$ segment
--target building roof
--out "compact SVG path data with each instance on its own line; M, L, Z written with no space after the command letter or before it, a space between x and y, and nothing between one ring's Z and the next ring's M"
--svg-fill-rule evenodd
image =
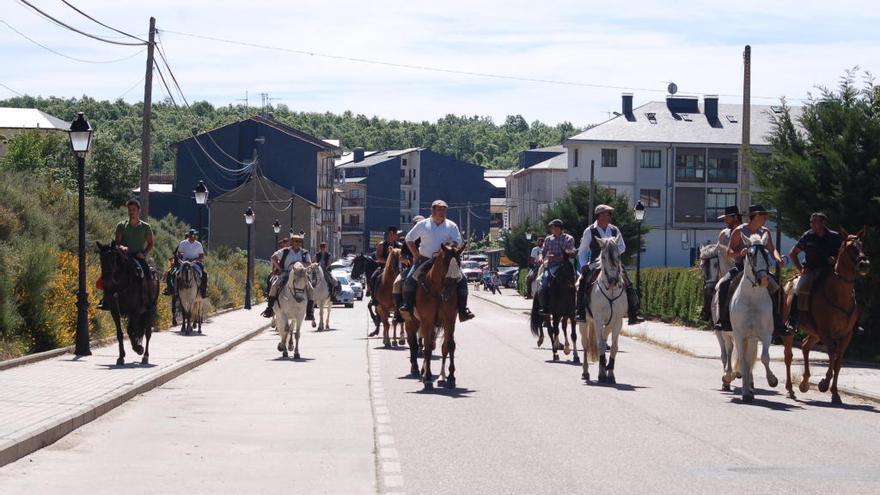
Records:
M173 183L149 183L149 192L166 193L173 192ZM139 186L131 190L133 192L138 194L141 190Z
M493 187L501 189L506 188L506 176L504 177L485 177L485 181L492 185Z
M544 171L567 170L568 164L567 151L546 160L538 163L528 168L519 169L510 176L512 177L520 177L532 172Z
M284 208L289 202L291 192L285 188L271 180L261 175L256 175L257 185L257 203L275 204L279 208ZM243 183L237 187L220 195L213 199L208 202L250 202L253 192L251 181L254 176L251 176ZM294 193L293 195L301 201L305 202L312 207L318 209L319 205L312 201L299 195Z
M490 198L490 205L493 206L506 206L507 198Z
M322 150L327 151L341 153L341 149L338 145L334 145L334 140L326 141L282 123L272 118L268 118L256 115L246 119L265 125L291 137L297 138ZM242 122L240 121L224 125L196 134L195 137L199 137L219 129L225 128L231 126L238 125ZM191 136L175 143L179 146L183 142L193 139L195 138Z
M619 115L568 139L565 143L586 142L609 142L711 144L740 145L742 140L742 104L718 104L718 119L713 123L704 115L704 102L693 102L693 112L688 113L671 111L667 102L652 101L633 109L633 117L630 121L623 115ZM775 106L763 105L751 105L751 141L753 145L769 145L768 137L773 129L772 118L781 107ZM791 107L792 117L798 117L801 112L801 107Z
M365 177L347 177L343 179L340 180L344 183L347 184L356 184L361 182L365 180L367 178Z
M495 178L505 178L516 170L510 169L486 169L484 172L484 176L486 179Z
M9 129L39 129L58 130L67 132L71 124L58 118L37 109L27 108L0 107L0 128Z
M358 168L367 167L371 167L397 158L400 154L393 154L393 151L383 151L381 152L375 152L367 157L366 152L363 160L358 162L350 161L344 164L335 166L338 169Z

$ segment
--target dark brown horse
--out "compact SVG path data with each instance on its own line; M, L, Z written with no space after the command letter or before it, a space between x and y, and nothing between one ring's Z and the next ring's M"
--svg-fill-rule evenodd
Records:
M460 267L460 257L467 243L458 248L454 243L448 243L443 245L434 257L432 265L419 278L416 293L415 315L419 325L419 334L423 341L423 363L421 375L425 389L433 389L433 377L431 371L431 361L438 330L442 329L443 333L441 371L441 378L447 388L454 388L456 383L454 357L456 345L454 338L455 326L458 312L457 307L457 285L462 275ZM446 361L448 355L450 363L448 377L446 373ZM411 356L414 351L412 335L410 337Z
M401 249L393 248L387 253L386 262L378 283L375 288L375 292L374 296L378 304L375 309L383 329L383 343L386 348L398 344L397 332L399 324L393 322L393 338L389 338L389 319L394 311L399 310L394 303L393 290L394 283L400 272L400 267ZM399 343L403 345L403 328L401 332Z
M821 392L831 391L833 404L842 404L837 386L842 359L850 342L854 328L859 318L859 310L856 302L854 288L857 277L868 275L870 268L870 263L862 248L864 229L854 236L841 229L845 239L838 254L833 272L813 288L810 298L809 310L800 312L799 317L799 328L808 334L801 344L804 361L804 371L799 390L804 393L809 390L809 353L814 343L821 342L826 346L829 358L828 370L825 378L820 381L818 387ZM791 398L795 397L791 381L792 337L785 338L786 388ZM793 300L797 278L793 278L785 285L785 314L789 311Z
M547 316L542 316L538 301L540 297L534 297L531 318L531 329L533 336L538 337L538 346L543 342L543 332L545 327L550 338L553 361L558 361L558 351L563 350L567 356L574 348L572 363L581 363L577 351L577 327L575 323L575 303L577 275L572 260L576 255L576 251L564 252L564 260L560 263L556 276L548 284L547 308L543 308L543 313ZM560 324L565 342L564 346L560 341ZM571 329L571 343L569 342L568 329L569 324Z
M122 317L127 318L127 332L133 350L138 354L143 354L142 364L149 364L149 346L159 292L158 279L152 269L142 274L131 257L119 250L114 242L109 245L97 244L101 262L102 281L105 304L109 305L112 318L115 324L119 349L119 354L116 365L120 366L125 364L125 355L121 322ZM145 337L147 343L141 345Z

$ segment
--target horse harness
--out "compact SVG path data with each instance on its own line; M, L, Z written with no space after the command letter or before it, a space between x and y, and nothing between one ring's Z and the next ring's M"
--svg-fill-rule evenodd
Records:
M620 288L620 293L616 296L612 298L603 289L602 285L597 278L594 282L599 291L605 298L608 303L611 310L609 313L609 319L605 322L605 326L609 325L613 316L613 303L617 301L627 290L623 287ZM612 293L613 295L613 288Z

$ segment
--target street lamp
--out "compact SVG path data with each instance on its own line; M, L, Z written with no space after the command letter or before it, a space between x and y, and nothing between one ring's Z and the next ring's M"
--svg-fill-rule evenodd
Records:
M197 229L199 240L202 241L202 208L207 202L209 192L203 180L199 180L193 191L194 196L197 207Z
M636 284L636 291L640 299L641 298L640 269L641 238L641 225L645 215L645 208L640 199L636 204L634 213L637 224L637 261Z
M86 284L85 248L85 209L84 178L85 156L89 150L93 130L85 118L83 112L78 112L76 120L71 124L69 135L71 147L77 158L78 215L78 268L77 321L75 337L75 353L78 357L91 355L89 340L88 317L87 309L88 303Z
M532 237L533 237L533 233L531 231L527 231L525 235L527 240L527 241L531 241Z
M277 249L278 245L278 236L281 230L281 226L278 219L275 219L274 223L273 224L273 229L275 236L275 248L272 249Z
M247 226L247 270L245 294L244 308L250 310L251 306L252 278L252 268L251 245L251 229L255 219L255 213L250 205L245 212L244 215L245 222Z

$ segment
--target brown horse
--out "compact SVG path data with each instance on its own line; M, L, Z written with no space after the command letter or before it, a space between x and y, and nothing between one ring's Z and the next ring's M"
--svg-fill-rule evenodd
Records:
M857 276L866 276L870 269L870 263L862 248L864 229L854 236L841 229L845 239L840 248L833 271L820 283L815 286L810 296L809 311L801 312L799 316L799 328L808 334L801 343L804 360L804 371L799 390L804 393L809 390L809 353L814 343L821 342L826 346L829 358L828 370L824 379L819 382L818 389L822 392L828 391L830 383L833 404L842 404L838 391L837 385L842 359L851 340L853 331L860 315L855 298L854 287ZM786 388L791 398L795 397L792 386L790 369L792 352L792 337L785 338ZM790 310L795 295L797 276L785 285L785 317Z
M398 343L398 338L397 334L398 326L397 322L393 324L393 338L389 339L389 319L392 312L397 311L393 296L393 288L394 282L400 272L400 265L401 253L400 249L395 248L390 250L386 257L386 262L379 283L377 284L375 297L378 303L376 309L377 315L383 327L383 343L386 348ZM403 329L401 329L400 344L403 345Z
M454 358L455 348L454 334L457 315L457 284L462 276L460 268L460 257L467 244L458 247L452 242L443 245L434 257L432 265L419 279L416 294L415 316L419 323L419 334L423 341L423 363L421 377L425 389L433 389L433 377L431 371L432 352L435 346L436 331L442 328L443 334L441 370L441 378L447 388L454 388L456 383ZM448 355L450 362L449 373L446 377L446 361ZM412 336L409 343L412 347Z

